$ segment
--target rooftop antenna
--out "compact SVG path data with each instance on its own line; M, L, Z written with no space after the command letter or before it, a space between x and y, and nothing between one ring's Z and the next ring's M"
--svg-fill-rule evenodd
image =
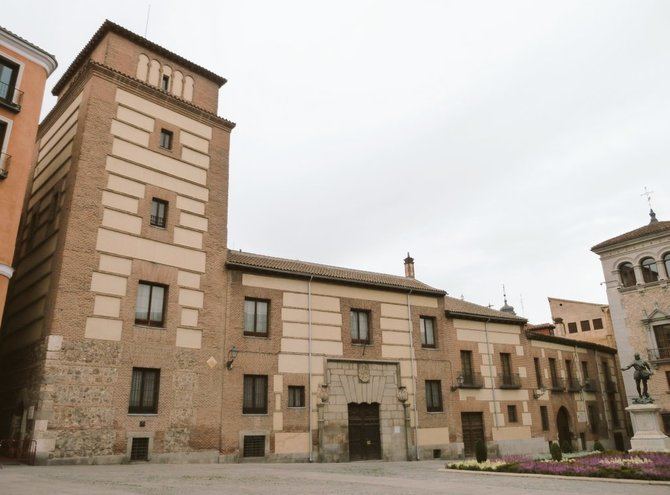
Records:
M150 14L151 4L148 4L148 7L146 19L144 37L147 38L149 20Z
M655 223L659 220L656 219L656 214L653 209L652 206L651 198L654 192L647 189L645 185L644 190L644 191L641 195L641 196L646 197L650 209L649 214L651 218L650 223Z
M525 315L525 311L523 299L523 295L521 293L520 295L520 299L521 309L522 315Z

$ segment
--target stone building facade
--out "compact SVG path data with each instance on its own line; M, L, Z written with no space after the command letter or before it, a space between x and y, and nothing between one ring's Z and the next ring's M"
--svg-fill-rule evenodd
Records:
M636 352L649 361L655 369L655 373L649 381L649 393L660 407L666 433L670 433L670 252L670 221L658 221L652 210L649 224L596 245L592 249L600 258L604 272L615 337L622 365L626 366L632 361ZM624 380L628 402L638 395L633 377L633 371L624 373Z
M609 307L608 305L588 302L549 297L548 301L554 326L554 334L577 340L597 343L616 348L616 344Z
M525 319L453 298L415 279L413 259L405 258L405 276L375 273L227 250L228 144L234 124L216 115L218 91L226 80L110 22L104 23L53 89L59 101L40 126L30 188L17 247L17 267L0 336L0 371L1 437L23 435L34 443L39 463L109 463L135 460L213 462L243 459L338 461L373 458L396 460L471 455L478 438L499 454L547 452L550 440L590 449L596 439L608 446L623 447L622 408L614 348L529 331ZM48 222L34 221L45 211Z

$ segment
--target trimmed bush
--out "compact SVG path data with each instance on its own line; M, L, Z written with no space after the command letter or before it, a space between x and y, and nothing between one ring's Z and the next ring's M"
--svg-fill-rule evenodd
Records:
M487 459L487 449L485 441L478 439L475 444L475 449L476 459L478 463L484 463Z
M572 453L572 445L570 441L566 440L561 444L561 451L564 453Z
M606 450L604 448L600 441L596 441L594 444L593 449L594 451L603 452Z
M551 445L550 450L551 456L554 461L560 462L562 459L562 452L560 447L557 442L553 442Z

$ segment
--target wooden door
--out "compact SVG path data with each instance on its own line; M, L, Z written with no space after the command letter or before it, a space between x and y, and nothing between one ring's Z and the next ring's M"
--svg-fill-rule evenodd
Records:
M379 407L378 403L369 404L363 403L348 403L348 410L349 452L350 461L358 460L381 459L380 422Z
M563 405L559 410L557 414L557 427L560 447L563 449L565 444L572 446L572 442L570 428L570 417L568 411Z
M480 412L461 412L462 431L464 446L464 451L465 457L471 457L475 455L475 445L478 439L479 440L485 441L484 431L483 414Z

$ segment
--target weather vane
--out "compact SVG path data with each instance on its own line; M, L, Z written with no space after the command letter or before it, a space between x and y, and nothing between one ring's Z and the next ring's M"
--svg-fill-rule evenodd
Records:
M648 190L646 186L644 187L644 191L640 196L646 197L647 200L649 205L650 209L654 209L652 207L651 198L654 193L654 191L652 191Z

